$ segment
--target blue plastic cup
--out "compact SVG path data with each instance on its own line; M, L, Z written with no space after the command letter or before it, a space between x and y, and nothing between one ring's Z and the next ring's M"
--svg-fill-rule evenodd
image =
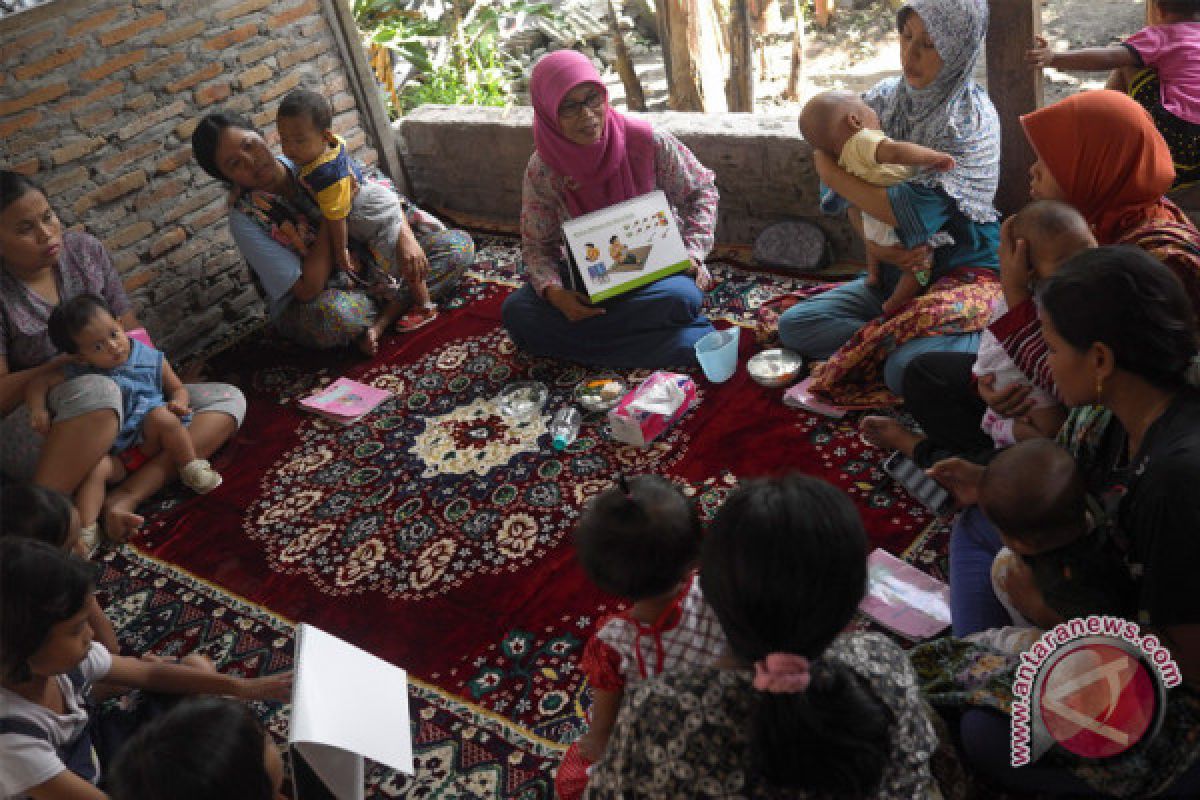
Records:
M697 358L707 379L714 383L722 383L731 377L737 369L740 327L735 326L727 329L712 332L699 339L694 345Z

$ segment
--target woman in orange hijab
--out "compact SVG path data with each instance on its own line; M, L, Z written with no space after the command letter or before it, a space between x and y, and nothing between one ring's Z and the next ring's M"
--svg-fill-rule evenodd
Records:
M1164 195L1174 180L1175 170L1169 149L1146 110L1122 92L1103 90L1080 93L1022 117L1021 121L1038 159L1031 169L1030 195L1035 199L1060 199L1077 208L1089 222L1100 244L1131 244L1146 250L1170 267L1184 284L1194 307L1200 311L1200 233L1183 212Z

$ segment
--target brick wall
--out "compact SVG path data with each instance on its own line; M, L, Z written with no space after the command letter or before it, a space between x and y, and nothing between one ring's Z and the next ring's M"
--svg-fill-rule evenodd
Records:
M861 245L845 219L821 216L811 147L799 136L795 117L721 113L708 114L667 112L638 115L677 135L707 167L714 170L720 194L717 239L721 244L750 244L761 230L774 222L803 217L818 223L828 236L838 258L862 258ZM393 124L413 194L433 207L503 224L514 224L519 217L523 173L533 149L532 110L526 106L510 109L425 105Z
M197 167L191 157L190 136L200 115L217 110L234 110L253 118L275 145L274 113L280 97L299 84L324 91L335 108L335 126L365 163L376 163L362 128L333 33L318 0L224 0L197 2L170 0L61 0L0 19L0 48L5 66L0 74L0 166L28 174L43 187L66 226L85 229L106 243L140 316L157 343L177 360L187 360L257 326L264 310L224 224L225 191Z

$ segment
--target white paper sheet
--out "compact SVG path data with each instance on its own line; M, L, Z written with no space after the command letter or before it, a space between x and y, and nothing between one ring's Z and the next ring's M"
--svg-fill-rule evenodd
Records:
M413 774L411 736L406 672L311 625L300 624L296 636L296 671L293 688L289 744L298 750L338 800L361 800L364 796L364 756L405 774Z

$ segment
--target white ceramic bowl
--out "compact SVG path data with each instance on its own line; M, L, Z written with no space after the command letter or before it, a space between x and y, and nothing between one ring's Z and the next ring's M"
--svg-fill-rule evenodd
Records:
M776 348L762 351L750 358L747 364L747 371L754 380L761 385L774 388L788 386L798 378L803 368L803 358L798 354L789 350Z

